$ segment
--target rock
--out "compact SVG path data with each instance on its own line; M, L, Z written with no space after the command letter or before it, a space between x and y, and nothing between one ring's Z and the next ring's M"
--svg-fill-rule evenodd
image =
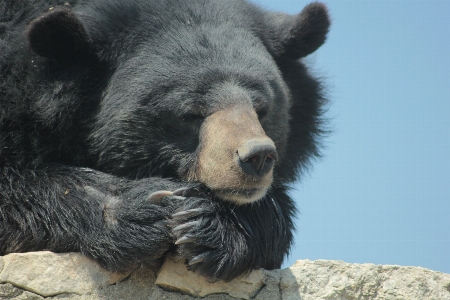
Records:
M0 299L17 300L109 300L131 299L136 300L193 300L203 296L205 300L255 299L260 300L310 300L314 299L335 300L389 300L393 299L436 300L450 300L450 275L418 267L408 267L385 265L361 264L351 264L339 261L317 261L301 260L288 269L271 271L259 270L227 283L223 282L210 283L202 277L187 270L182 261L177 261L172 256L167 259L157 276L154 271L143 269L135 271L130 276L109 273L93 261L75 253L59 254L48 252L31 252L20 254L11 254L0 258Z
M264 284L263 288L258 292L254 299L263 300L267 300L282 299L282 292L280 288L281 275L280 270L276 270L270 271L265 270L265 276L264 281L263 279Z
M110 285L124 278L127 274L120 274L107 272L96 263L81 254L75 253L56 254L51 252L44 251L42 252L16 253L7 255L3 257L3 268L0 273L0 283L9 283L24 290L30 291L45 297L65 293L86 294L91 293L96 289Z
M26 292L21 293L20 295L16 297L11 299L12 300L44 300L44 298L38 295L34 294L30 292L24 291Z
M0 284L0 299L9 299L15 297L16 297L22 293L23 293L23 290L21 290L15 287L11 284L9 283L5 283L7 284Z
M4 261L2 257L0 255L0 274L2 272L4 265Z
M343 299L347 300L360 299L381 299L385 300L396 299L425 299L450 300L450 293L448 288L450 284L450 274L445 274L418 267L405 267L389 265L359 264L351 264L339 261L329 261L321 260L315 261L301 260L289 268L281 271L281 279L282 299L300 299L304 300L321 299Z
M124 280L116 283L100 290L97 290L98 298L94 297L87 299L90 300L106 300L119 300L130 299L135 300L164 299L162 298L152 298L151 296L155 289L157 289L155 284L156 276L155 271L144 269L133 272L128 278Z
M264 283L265 274L263 270L256 270L247 275L240 278L237 278L229 282L218 281L213 283L209 282L203 277L187 270L182 260L177 260L173 257L168 257L159 271L156 284L166 289L184 292L196 296L203 297L212 294L224 293L236 298L247 299L251 299L262 287Z

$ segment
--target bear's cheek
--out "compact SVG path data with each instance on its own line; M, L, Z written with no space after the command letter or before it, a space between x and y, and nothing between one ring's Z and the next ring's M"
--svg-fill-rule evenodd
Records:
M203 124L200 133L200 142L196 167L190 171L187 179L204 183L221 199L243 204L259 200L265 195L273 180L273 165L277 157L276 151L273 141L266 135L259 122L257 115L252 107L248 107L241 105L236 105L216 112L208 117ZM245 162L242 161L245 154Z

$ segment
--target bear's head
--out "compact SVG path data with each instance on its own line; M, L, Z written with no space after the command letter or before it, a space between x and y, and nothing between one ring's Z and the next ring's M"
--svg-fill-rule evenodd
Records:
M90 166L108 173L133 179L155 176L204 183L218 198L241 204L257 201L269 193L271 185L282 185L293 181L310 158L317 154L317 143L321 133L320 119L323 100L320 85L307 71L300 59L316 50L325 40L330 22L325 6L319 3L310 4L299 14L294 16L264 11L248 3L236 1L167 1L156 4L133 1L119 4L113 1L97 1L88 6L78 6L75 10L55 8L32 22L28 29L28 39L31 50L36 54L49 60L54 68L85 68L91 78L104 78L97 83L89 85L90 91L84 91L83 105L88 106L93 120L84 139ZM84 89L81 79L77 89Z

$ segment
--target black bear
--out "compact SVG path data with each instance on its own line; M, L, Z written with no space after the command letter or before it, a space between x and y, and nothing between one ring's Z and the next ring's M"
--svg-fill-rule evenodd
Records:
M0 7L0 254L48 249L56 252L79 251L110 270L123 271L143 266L157 266L166 253L173 252L184 258L190 269L212 280L229 280L256 268L279 268L292 243L294 204L287 194L288 188L318 151L324 131L322 118L325 99L321 82L309 73L301 59L324 44L330 23L326 7L319 3L308 4L298 16L266 11L251 3L238 0L81 0L65 3L54 0L27 1L3 0Z

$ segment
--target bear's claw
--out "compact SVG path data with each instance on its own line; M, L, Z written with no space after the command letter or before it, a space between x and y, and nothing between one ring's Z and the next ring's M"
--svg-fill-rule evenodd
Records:
M187 231L194 228L195 227L199 226L201 222L199 221L194 221L179 225L172 229L173 233L178 234L184 231Z
M146 200L153 203L155 203L159 204L161 201L161 199L165 197L174 195L174 193L170 191L159 191L151 193Z
M195 197L200 195L201 193L201 188L199 187L185 187L177 189L174 191L161 190L152 193L148 196L147 201L157 204L161 204L161 200L166 197L171 196L175 196L179 198L180 199L184 199L187 197Z
M203 210L200 208L196 208L194 209L190 209L185 211L181 211L176 213L172 215L172 218L175 219L187 218L192 216L196 216L200 214Z
M184 188L180 188L174 191L173 194L176 195L180 196L184 196L184 194L191 188L187 187L182 187Z
M188 236L184 236L182 237L175 242L175 245L183 244L185 243L194 242L196 239L194 237Z
M210 251L203 253L197 256L196 256L188 262L189 267L190 266L193 265L197 263L203 262L207 257L210 253Z
M190 197L195 197L200 195L203 189L199 186L195 186L197 187L186 187L180 188L174 191L173 194L177 196Z

